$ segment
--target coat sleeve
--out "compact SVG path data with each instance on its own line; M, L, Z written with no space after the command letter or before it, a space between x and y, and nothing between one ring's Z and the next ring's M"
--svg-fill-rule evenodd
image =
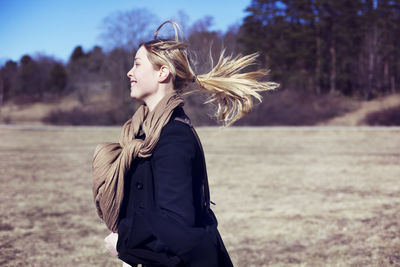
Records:
M195 226L195 210L193 201L192 176L192 166L196 151L195 146L196 142L191 129L187 124L177 121L171 121L162 130L158 144L153 152L152 161L153 177L154 175L155 201L156 205L152 209L142 210L139 211L146 219L155 236L159 239L175 254L182 257L196 246L204 241L208 234L205 228Z

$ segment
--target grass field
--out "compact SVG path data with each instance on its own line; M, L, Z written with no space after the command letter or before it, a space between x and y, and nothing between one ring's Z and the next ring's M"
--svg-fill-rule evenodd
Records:
M219 229L235 266L400 266L400 128L375 128L361 127L341 128L319 127L279 128L198 128L207 159L212 201L217 203L213 208L219 221ZM102 239L109 233L96 214L92 197L91 159L97 143L118 140L119 128L97 127L0 127L0 215L0 266L120 266L120 262L106 252Z

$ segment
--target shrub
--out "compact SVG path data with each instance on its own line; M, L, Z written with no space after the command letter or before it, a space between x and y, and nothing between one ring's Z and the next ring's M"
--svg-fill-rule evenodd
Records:
M400 126L400 106L395 106L397 107L388 108L380 111L369 113L364 120L365 123L369 125L373 125L392 126Z
M47 116L42 119L43 122L51 124L62 125L114 125L123 123L125 121L120 121L115 111L111 110L85 110L81 108L74 108L74 109L67 111L58 110L50 112Z
M267 92L263 97L263 102L255 107L254 111L237 122L236 125L286 125L291 126L310 125L314 125L318 123L346 113L355 109L354 101L344 97L330 95L328 94L319 96L306 92L289 90Z

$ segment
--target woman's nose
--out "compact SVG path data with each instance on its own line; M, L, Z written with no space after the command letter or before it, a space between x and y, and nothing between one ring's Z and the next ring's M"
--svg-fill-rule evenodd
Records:
M127 75L130 79L132 76L132 72L133 68L131 69L127 72Z

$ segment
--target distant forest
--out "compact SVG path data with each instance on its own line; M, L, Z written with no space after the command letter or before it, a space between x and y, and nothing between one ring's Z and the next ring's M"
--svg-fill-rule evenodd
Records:
M232 25L226 32L210 31L213 21L213 17L206 17L189 25L187 15L180 11L174 19L182 25L185 37L195 55L196 70L199 74L206 71L211 67L210 52L215 61L223 48L229 54L246 54L260 52L259 65L271 69L269 79L281 84L279 91L287 91L312 97L337 96L368 100L376 97L399 92L400 73L400 0L289 0L285 1L253 0L247 9L247 14L241 25ZM50 101L74 93L83 100L96 90L112 90L115 104L120 106L129 101L129 82L125 75L132 65L132 59L138 44L144 40L150 40L159 22L149 10L136 9L123 12L115 13L104 19L102 37L104 44L85 51L79 45L73 50L69 59L66 63L45 55L25 55L17 62L9 60L0 68L0 103L14 101L21 104L42 101ZM126 111L118 121L122 121L130 111Z

